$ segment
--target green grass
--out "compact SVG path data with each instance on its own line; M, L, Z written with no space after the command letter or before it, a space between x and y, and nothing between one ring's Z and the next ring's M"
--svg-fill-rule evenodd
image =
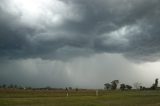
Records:
M77 91L79 92L72 91L70 92L68 97L66 97L66 95L65 91L38 91L20 90L0 90L0 106L160 106L160 91L101 91L99 92L99 96L95 96L95 91L92 90L88 91Z

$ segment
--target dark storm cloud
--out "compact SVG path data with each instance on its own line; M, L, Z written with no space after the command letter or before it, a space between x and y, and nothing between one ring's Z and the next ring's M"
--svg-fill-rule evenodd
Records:
M1 1L0 4L0 58L11 58L15 59L22 58L32 58L55 59L65 59L74 57L79 56L84 56L96 53L101 53L105 52L114 53L121 53L125 56L132 59L152 60L156 60L160 53L160 48L159 44L160 36L159 37L160 31L159 32L160 22L159 20L160 16L160 4L159 0L139 0L141 1L133 0L80 0L69 0L67 1L61 0L61 5L66 11L61 10L61 9L57 12L58 16L53 16L55 11L52 7L54 7L54 1L51 3L53 6L47 8L52 14L47 17L44 10L41 14L45 17L39 17L37 20L31 19L27 16L23 10L16 10L12 11L14 8L7 4L11 1L9 0L5 1Z

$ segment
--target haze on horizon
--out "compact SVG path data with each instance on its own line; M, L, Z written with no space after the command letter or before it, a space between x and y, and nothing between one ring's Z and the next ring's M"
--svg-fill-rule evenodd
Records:
M46 86L57 87L69 87L69 86L81 88L103 88L104 83L119 79L120 83L124 83L132 85L136 82L140 82L145 86L151 86L155 79L156 78L160 78L160 8L160 0L1 0L0 3L0 84L16 84L24 86L42 87Z

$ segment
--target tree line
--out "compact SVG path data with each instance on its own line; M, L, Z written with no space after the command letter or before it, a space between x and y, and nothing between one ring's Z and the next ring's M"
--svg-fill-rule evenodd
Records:
M136 89L145 90L156 90L158 87L158 78L156 78L154 83L153 83L151 87L148 88L141 85L141 83L136 82L134 85L134 86ZM104 86L106 90L116 90L119 83L119 80L113 80L113 81L109 83L105 83ZM120 86L120 88L118 89L123 90L131 90L133 87L132 86L127 84L121 83Z
M12 88L19 89L30 88L28 87L24 87L14 84L6 85L8 84L2 84L1 83L0 88L5 88L3 89L8 88Z
M66 88L69 92L69 90L73 90L77 91L80 89L76 88L69 87L63 88L56 88L48 86L44 87L35 88L30 86L22 86L15 84L9 84L11 85L4 84L0 84L0 89L17 89L30 90L66 90Z

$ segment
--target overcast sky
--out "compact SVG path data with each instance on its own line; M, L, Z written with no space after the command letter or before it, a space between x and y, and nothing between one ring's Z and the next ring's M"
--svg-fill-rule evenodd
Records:
M16 84L25 86L42 87L46 86L59 87L67 87L69 86L81 88L103 88L105 83L110 82L115 79L120 80L120 83L124 83L132 85L136 82L140 82L145 86L151 86L154 82L155 78L160 78L160 0L0 0L0 84Z

